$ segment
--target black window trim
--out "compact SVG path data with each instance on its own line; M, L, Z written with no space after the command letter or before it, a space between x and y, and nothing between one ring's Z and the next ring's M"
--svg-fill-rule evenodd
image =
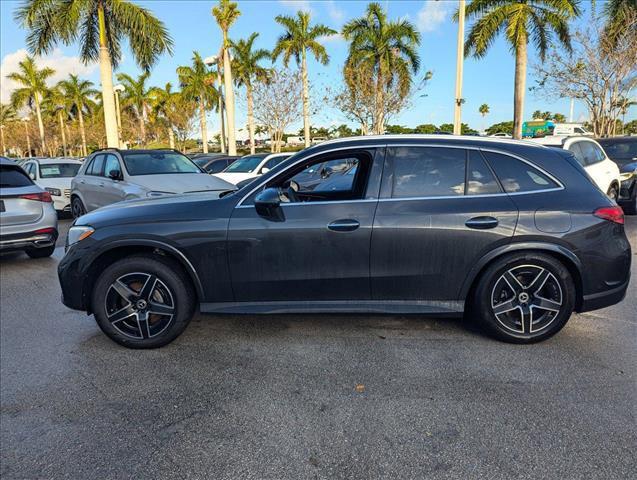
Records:
M300 163L305 162L316 156L345 150L362 149L404 147L424 147L447 148L458 148L466 150L476 150L480 152L491 152L509 156L523 162L539 171L555 182L559 186L540 190L506 193L448 196L414 197L392 198L383 196L383 183L386 176L383 170L379 198L369 198L350 200L323 202L305 202L301 204L339 203L404 201L419 200L430 200L471 199L486 197L511 196L536 194L564 190L564 184L556 177L534 163L518 155L508 151L491 147L484 147L469 145L454 145L435 143L414 143L386 142L357 145L346 145L320 151L304 157L293 163L277 173L277 177ZM258 184L242 197L240 201L236 204L235 208L254 208L254 205L246 205L242 203L272 179L268 178ZM384 164L387 160L387 155L385 155ZM500 181L496 174L496 180ZM486 162L490 169L492 167Z

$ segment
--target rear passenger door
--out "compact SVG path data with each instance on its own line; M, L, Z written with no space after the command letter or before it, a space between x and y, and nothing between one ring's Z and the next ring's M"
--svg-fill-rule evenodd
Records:
M414 145L388 147L380 197L372 230L370 267L372 295L373 300L401 300L446 301L456 300L469 271L482 256L493 248L509 242L514 232L519 212L477 149L472 149Z

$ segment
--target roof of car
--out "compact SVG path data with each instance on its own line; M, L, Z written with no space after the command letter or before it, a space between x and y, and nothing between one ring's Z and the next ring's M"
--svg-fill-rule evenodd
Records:
M499 144L505 144L518 145L523 144L542 148L542 145L537 143L526 140L519 140L489 137L462 135L448 135L424 134L393 134L389 135L376 135L349 137L328 140L317 145L311 148L324 147L327 145L337 144L343 142L366 141L372 142L385 141L412 140L435 140L438 144L442 139L446 142L485 142Z
M632 142L637 142L637 136L632 136L627 135L623 136L614 137L602 138L596 138L597 141L601 143L608 143L621 142L623 143L627 141Z
M82 164L81 160L76 159L60 157L56 158L38 159L33 159L31 160L44 165L51 164L67 163L74 164Z
M589 136L579 135L568 135L564 136L558 135L551 135L544 137L531 139L530 141L538 144L552 146L563 146L567 140L578 140L582 139L587 140L595 140Z
M5 157L0 156L0 165L15 166L19 165L14 161Z

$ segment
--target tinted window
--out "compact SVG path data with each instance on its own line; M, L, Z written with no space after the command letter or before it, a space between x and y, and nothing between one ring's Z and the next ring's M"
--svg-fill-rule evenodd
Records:
M229 166L226 170L226 172L243 173L252 173L258 166L261 162L265 156L263 155L250 155L241 158L237 160Z
M64 178L75 177L77 174L81 165L80 164L64 163L57 163L55 164L40 164L40 177L44 179L47 178Z
M102 175L104 160L105 155L97 155L89 166L87 170L87 174L90 175L95 175L97 176Z
M140 175L168 174L191 173L201 173L201 170L187 157L181 154L173 152L164 152L158 151L156 152L126 153L123 157L128 173L133 176Z
M11 166L0 166L0 188L13 188L29 186L33 185L33 183L26 173L20 168L16 168Z
M106 156L106 161L104 169L105 176L109 176L111 171L116 171L120 173L121 175L121 168L118 160L116 156L112 154L110 154Z
M262 168L272 169L279 164L289 158L289 156L278 156L268 160Z
M558 187L557 184L537 169L526 163L510 156L486 151L485 150L484 155L495 172L504 188L507 193L528 192L553 188Z
M465 167L466 151L462 149L422 147L395 147L387 151L393 163L392 194L393 198L440 196L450 196L463 195L465 186Z
M604 155L600 148L592 142L587 141L577 142L581 149L585 165L591 165L603 160L604 160Z
M586 165L584 157L579 143L573 143L575 144L571 144L568 150L572 152L577 160L582 166Z
M209 174L219 173L224 170L227 166L227 161L222 159L223 160L219 160L213 161L206 166L205 169Z
M355 157L346 157L310 165L290 179L299 185L299 192L320 191L347 191L352 189L355 176L359 163L359 159Z
M474 150L468 150L468 156L467 179L467 187L466 194L471 195L492 194L501 193L501 189L493 173L489 168L479 152Z
M27 174L28 175L32 175L30 174L34 173L34 164L32 163L27 163L23 168Z
M617 140L614 139L610 140L601 140L599 141L610 158L620 163L627 163L637 158L637 139L629 140Z

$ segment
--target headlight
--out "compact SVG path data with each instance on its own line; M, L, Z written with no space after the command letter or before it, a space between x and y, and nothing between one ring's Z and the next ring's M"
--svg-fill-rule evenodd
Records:
M620 180L623 181L629 180L634 177L637 176L637 170L636 170L632 172L628 172L622 173L620 175Z
M85 239L94 233L94 228L87 226L73 226L68 230L66 246L70 246L81 241Z
M147 192L147 197L157 197L167 195L171 195L175 193L171 192L155 191L149 191L151 192Z
M61 196L62 194L60 189L55 188L45 187L45 190L51 194L53 196Z

